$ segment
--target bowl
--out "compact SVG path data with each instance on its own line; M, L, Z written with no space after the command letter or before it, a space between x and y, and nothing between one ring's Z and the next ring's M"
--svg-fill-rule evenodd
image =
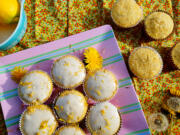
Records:
M20 15L19 20L16 27L12 33L6 40L1 43L0 44L0 50L6 50L14 46L21 40L25 33L27 26L27 19L24 9L24 4L25 0L19 0L20 4Z

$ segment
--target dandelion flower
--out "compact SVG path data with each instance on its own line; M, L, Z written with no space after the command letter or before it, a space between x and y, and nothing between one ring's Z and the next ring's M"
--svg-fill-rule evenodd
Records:
M148 121L150 128L154 130L159 132L164 131L167 129L169 124L168 121L167 117L163 114L161 113L153 113L155 114L151 114L148 119Z
M91 48L86 49L84 53L84 57L85 57L84 61L86 64L86 69L89 71L94 71L102 68L103 64L103 59L101 55L99 53L95 48L89 47Z
M11 72L11 76L12 80L13 80L17 83L19 83L21 79L27 72L27 70L23 68L19 67L15 67Z
M170 97L167 101L167 106L171 109L176 112L180 112L180 98L176 97Z

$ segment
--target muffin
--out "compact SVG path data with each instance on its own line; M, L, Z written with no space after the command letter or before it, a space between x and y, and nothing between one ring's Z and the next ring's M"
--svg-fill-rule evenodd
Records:
M121 118L119 113L118 112L117 108L115 106L108 102L104 102L100 103L95 105L96 106L91 107L87 115L86 120L86 124L87 128L92 135L114 135L120 130L121 122Z
M86 135L82 129L77 126L73 125L65 125L67 126L63 126L58 129L55 133L55 135Z
M117 80L115 76L111 71L104 69L100 69L93 72L90 72L87 76L84 83L84 90L87 96L94 100L95 101L100 101L100 102L109 100L116 94L118 87L118 85Z
M180 43L179 43L177 44L173 47L173 48L171 52L171 57L174 65L179 69L180 69Z
M84 81L86 73L84 65L77 57L70 55L66 55L61 57L55 61L52 67L52 72L51 70L52 77L56 85L57 85L62 88L69 89L75 88L76 87L80 85Z
M58 125L58 124L52 111L48 106L44 105L35 105L33 106L28 106L27 108L21 116L20 122L19 125L21 132L24 135L49 135L53 134L53 133L56 129Z
M119 26L120 27L124 28L128 28L136 26L143 18L143 11L141 7L137 4L135 0L117 0L119 1L115 2L112 8L111 12L111 16L115 24Z
M157 12L153 12L148 15L145 19L144 23L145 29L145 31L149 37L153 38L151 39L160 40L165 39L173 33L174 27L174 23L172 18L169 14L164 12L165 11L155 11Z
M161 73L163 65L163 61L162 61L161 57L157 51L152 48L148 47L138 47L130 54L129 59L128 61L130 70L134 73L133 74L142 79L151 79L157 76Z
M51 95L53 88L53 86L52 81L50 77L46 72L39 70L35 70L28 72L20 81L18 88L18 93L21 100L26 104L41 104L45 102Z
M64 91L59 95L55 101L54 108L60 122L65 123L77 123L81 121L85 116L88 108L88 105L86 99L83 94L76 90L67 90L65 91Z

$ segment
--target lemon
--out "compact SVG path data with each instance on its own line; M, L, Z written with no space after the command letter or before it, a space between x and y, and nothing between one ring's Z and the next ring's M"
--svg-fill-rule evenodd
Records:
M20 4L18 0L0 0L0 23L5 24L13 23L18 21L19 20L20 8Z

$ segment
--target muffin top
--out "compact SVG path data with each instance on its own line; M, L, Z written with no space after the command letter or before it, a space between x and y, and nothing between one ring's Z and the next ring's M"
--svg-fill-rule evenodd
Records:
M173 47L171 54L173 62L177 67L179 70L180 68L180 43L178 43L178 45L177 43L175 47Z
M67 126L63 126L58 129L55 133L55 135L85 135L84 131L77 126L71 125L65 125Z
M35 70L28 72L21 80L19 84L18 91L19 97L27 104L40 104L45 102L50 96L52 92L53 86L52 81L50 77L46 72L39 70Z
M135 0L117 0L119 1L115 2L113 6L111 11L111 15L113 20L117 25L121 27L128 28L133 26L137 24L143 17L143 12L141 8L136 2Z
M81 93L76 90L65 90L67 91L63 91L57 98L55 104L55 109L57 114L60 121L64 123L76 123L80 121L85 117L88 107L87 101L86 100L82 93Z
M24 112L21 117L20 124L20 128L21 132L25 135L51 135L55 130L57 126L58 125L56 120L51 110L48 106L44 105L36 105L34 106L28 106L26 110Z
M74 88L78 86L82 83L85 78L86 73L84 65L77 57L71 55L68 55L61 57L54 62L52 69L52 76L55 83L59 86L63 88L65 88L69 89Z
M151 38L156 39L163 39L169 36L172 32L174 28L174 24L173 20L169 14L163 12L157 11L158 12L153 12L146 17L145 22L145 30L146 32Z
M96 101L105 101L110 99L116 94L118 86L117 81L117 80L114 74L108 70L104 69L100 69L93 72L89 73L85 80L84 87L84 89L87 95L91 98Z
M138 77L142 79L150 79L156 76L161 72L163 64L162 60L159 54L153 48L147 47L138 47L133 51L129 57L129 66L131 71Z
M87 128L90 130L91 134L96 135L113 135L119 131L121 124L121 119L117 109L115 106L108 102L104 102L100 103L95 105L96 106L91 107L90 111L88 113L86 121Z

